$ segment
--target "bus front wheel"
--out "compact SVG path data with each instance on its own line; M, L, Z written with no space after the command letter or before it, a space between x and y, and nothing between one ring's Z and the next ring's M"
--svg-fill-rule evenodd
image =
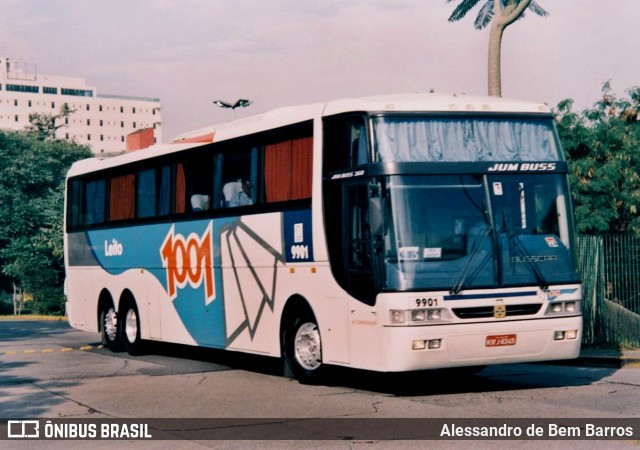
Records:
M122 334L125 348L130 355L136 355L140 354L142 345L140 335L140 325L138 311L135 302L127 302L124 308L122 308L124 313L121 320L122 328Z
M119 330L119 322L115 308L112 303L102 309L100 313L100 327L102 344L114 352L122 350L122 337Z
M317 383L320 379L324 371L324 366L322 362L322 346L319 328L313 315L307 313L296 317L285 330L284 335L284 351L285 363L293 377L302 383L311 384Z

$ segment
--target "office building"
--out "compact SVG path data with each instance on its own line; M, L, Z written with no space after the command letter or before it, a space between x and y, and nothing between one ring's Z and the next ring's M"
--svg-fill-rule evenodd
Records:
M152 142L162 143L161 122L161 106L159 98L151 98L119 95L99 94L96 87L87 85L84 78L38 74L36 64L10 60L5 57L0 57L0 129L23 130L29 123L29 115L35 113L55 115L60 114L61 108L65 102L73 112L65 119L59 119L55 125L62 125L57 131L56 138L73 141L90 146L96 156L107 156L123 153L127 148L127 136L133 133L140 134L141 130L152 130L153 136ZM152 132L146 131L147 136Z

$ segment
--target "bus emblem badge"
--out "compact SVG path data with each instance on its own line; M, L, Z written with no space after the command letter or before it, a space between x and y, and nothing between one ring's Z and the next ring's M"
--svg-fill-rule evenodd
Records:
M493 314L494 318L498 318L498 319L507 317L506 316L506 305L500 304L498 305L494 305Z

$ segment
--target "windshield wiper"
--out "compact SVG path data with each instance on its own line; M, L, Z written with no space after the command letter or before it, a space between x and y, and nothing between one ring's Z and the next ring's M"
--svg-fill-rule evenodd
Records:
M473 243L469 258L458 278L450 290L449 293L453 295L458 294L464 288L464 283L469 275L473 263L476 257L484 247L484 243L492 231L492 226L488 224L483 233L476 238ZM488 258L489 254L488 253L482 261L478 264L476 270L479 270L483 265L484 261Z
M549 284L540 270L532 260L531 255L526 248L520 239L519 235L507 234L509 241L509 258L511 259L512 252L511 251L511 243L515 242L518 249L524 258L525 261L533 273L536 279L537 283L541 290L548 290Z

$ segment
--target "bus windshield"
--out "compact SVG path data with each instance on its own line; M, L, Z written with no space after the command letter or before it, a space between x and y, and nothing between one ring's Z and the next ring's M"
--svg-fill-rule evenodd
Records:
M390 176L386 178L388 219L385 232L385 289L392 290L447 289L453 292L474 287L538 285L543 288L552 283L574 282L575 278L571 253L564 178L559 175L500 174L496 175L450 175Z
M375 160L379 162L468 162L491 161L557 161L562 159L555 140L554 126L551 118L521 117L516 118L500 117L475 117L465 116L449 117L391 115L372 118L375 142Z

